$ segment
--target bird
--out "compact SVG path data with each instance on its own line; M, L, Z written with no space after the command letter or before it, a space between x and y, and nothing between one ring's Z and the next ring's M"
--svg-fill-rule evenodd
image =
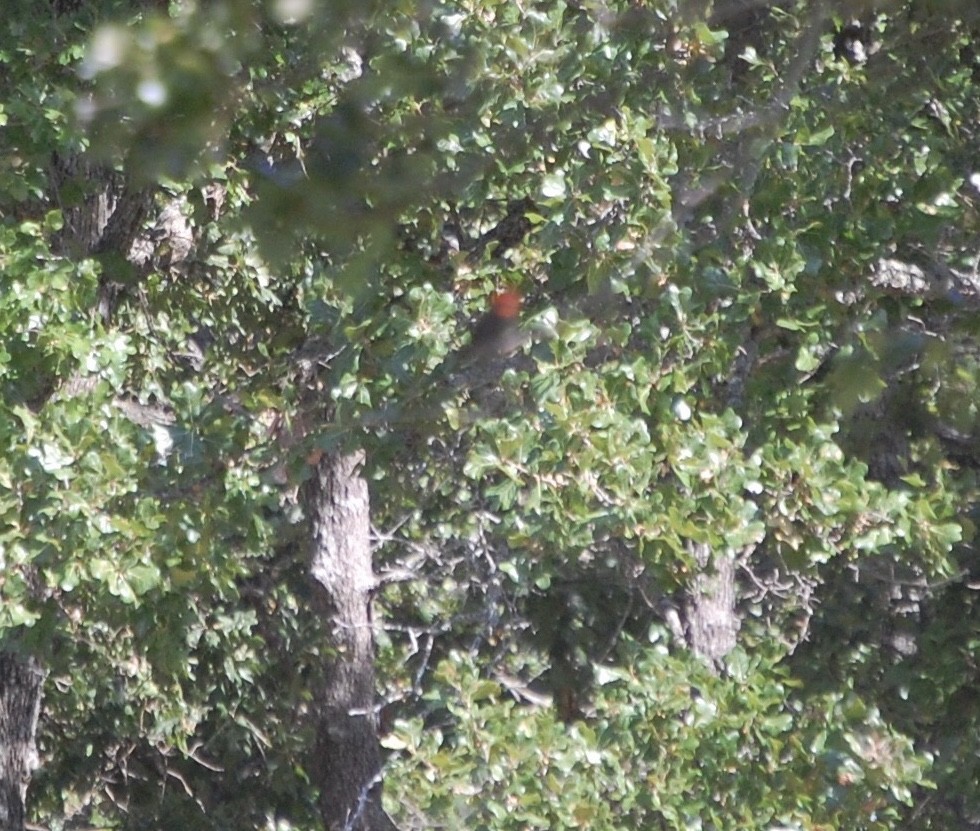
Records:
M523 303L523 297L517 289L507 288L491 294L489 310L472 326L470 342L459 352L459 364L464 365L471 365L477 362L506 357L517 351L524 344L525 336L519 326L520 314Z

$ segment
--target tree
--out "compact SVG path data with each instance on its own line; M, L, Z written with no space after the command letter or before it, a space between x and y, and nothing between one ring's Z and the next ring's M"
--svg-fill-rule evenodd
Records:
M312 526L313 546L311 574L323 591L322 615L334 631L336 655L328 664L318 709L314 768L320 792L321 813L328 828L394 828L383 812L380 799L381 756L376 733L374 654L370 609L374 580L370 552L368 486L360 471L364 459L360 453L324 456L317 464L315 475L308 481L306 507Z
M60 827L510 827L969 828L975 821L975 665L976 285L976 12L971 3L896 3L878 10L833 3L465 3L459 5L91 2L15 5L0 53L5 81L0 256L3 267L3 595L0 728L20 738L0 771L10 827L20 824L37 714L40 765L30 786L35 820ZM521 292L531 341L519 354L458 361L470 325L503 289Z

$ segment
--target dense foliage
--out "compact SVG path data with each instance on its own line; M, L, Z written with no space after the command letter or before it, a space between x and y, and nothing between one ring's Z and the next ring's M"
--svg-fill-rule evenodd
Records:
M0 618L4 649L39 655L48 669L31 806L37 821L50 828L317 827L307 771L309 685L329 656L308 602L299 486L319 452L362 447L372 491L386 804L400 828L976 828L980 814L976 512L980 185L980 16L971 1L889 3L876 10L819 3L531 2L383 3L305 2L13 3L0 44L0 280L0 444ZM739 642L718 671L690 650L673 619L707 572L702 549L737 560ZM520 354L464 374L450 359L493 289L519 288L531 341ZM125 258L85 238L84 217L121 192L148 193L153 207Z

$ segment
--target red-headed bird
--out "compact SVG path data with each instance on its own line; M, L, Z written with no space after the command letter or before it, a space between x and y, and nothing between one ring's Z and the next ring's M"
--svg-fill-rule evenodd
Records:
M490 360L511 355L521 347L525 338L519 327L519 319L522 306L522 294L515 289L509 288L494 293L491 297L489 310L473 326L470 343L459 353L462 363L469 364L482 360Z

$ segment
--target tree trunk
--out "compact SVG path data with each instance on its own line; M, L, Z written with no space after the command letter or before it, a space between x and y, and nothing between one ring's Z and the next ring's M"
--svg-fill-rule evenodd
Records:
M324 455L304 489L304 499L310 524L311 538L310 574L315 590L317 609L329 630L333 655L324 671L322 686L316 697L316 735L312 772L320 791L319 808L328 831L389 831L395 828L381 806L382 758L376 730L374 656L370 603L374 585L369 536L369 500L367 483L360 473L363 453Z
M0 826L6 831L23 831L26 815L26 794L32 771L37 767L35 736L40 710L41 694L45 673L34 659L11 652L1 652L0 657Z
M50 172L50 205L62 205L61 192L68 185L80 185L88 195L80 206L63 209L65 228L52 241L52 248L68 256L100 254L125 262L152 200L151 191L127 189L123 179L109 169L87 163L83 156L61 157L55 155ZM36 659L14 651L0 650L0 827L6 831L23 829L25 820L25 798L31 775L38 764L35 739L46 671ZM60 388L68 394L80 394L84 387L78 380L52 377L39 385L41 393L29 403L38 410ZM104 272L100 287L100 311L105 322L109 321L116 292ZM37 207L47 209L47 203Z
M127 186L125 178L107 168L89 163L83 156L53 157L50 173L50 205L62 205L61 190L75 186L87 195L81 205L62 209L66 225L52 241L53 249L67 256L107 255L107 261L131 265L128 257L152 202L152 193L148 188L135 189ZM26 793L32 772L38 764L35 740L46 670L36 658L11 650L0 650L0 827L5 831L24 828ZM39 411L52 394L83 395L88 382L79 372L70 378L52 377L40 384L41 394L29 402ZM100 285L99 310L105 323L109 322L118 292L105 267Z
M740 624L735 607L735 560L731 554L712 556L708 545L691 543L690 549L700 567L699 571L685 597L682 606L682 614L687 642L692 651L708 662L715 670L720 670L728 653L734 648Z

